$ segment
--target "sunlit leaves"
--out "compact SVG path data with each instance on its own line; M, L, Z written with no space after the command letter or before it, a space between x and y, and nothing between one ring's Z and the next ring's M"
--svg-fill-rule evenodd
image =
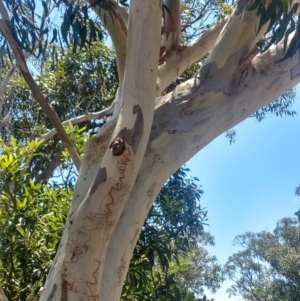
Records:
M72 191L64 186L36 183L34 179L29 176L28 172L23 172L24 164L31 155L39 146L40 142L33 141L24 146L18 144L13 137L9 146L0 140L0 163L1 161L0 171L0 280L7 295L10 300L37 300L38 294L48 272L55 254L58 242L60 238L68 209Z

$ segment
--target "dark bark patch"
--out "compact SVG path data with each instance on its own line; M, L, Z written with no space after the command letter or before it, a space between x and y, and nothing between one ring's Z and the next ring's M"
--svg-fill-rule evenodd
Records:
M129 146L131 146L133 153L136 154L138 148L139 142L142 136L144 128L144 124L143 115L142 111L139 105L134 105L133 108L133 114L137 115L135 123L132 129L128 129L126 128L122 129L110 145L109 148L113 149L114 146L118 145L122 140L124 143L124 147L125 145L125 141ZM118 152L119 157L125 150L125 146L123 151L119 154ZM116 145L117 140L119 140L119 141Z
M90 193L91 195L94 194L97 189L102 183L106 181L107 177L107 175L106 168L100 168L98 171L98 172L92 185Z
M203 135L195 135L193 138L193 142L197 143L200 142L203 137Z
M57 284L54 284L52 288L51 292L47 300L48 301L52 301L55 294L57 288Z
M61 297L61 299L59 300L64 301L68 301L68 284L66 280L64 279L62 279Z

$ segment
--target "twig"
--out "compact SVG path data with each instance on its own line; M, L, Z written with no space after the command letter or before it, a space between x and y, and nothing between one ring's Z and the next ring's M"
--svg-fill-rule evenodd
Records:
M51 176L51 175L56 168L56 167L60 165L61 161L62 154L65 147L63 145L59 150L54 156L49 164L46 168L36 179L35 184L42 182L46 182Z
M68 125L70 123L73 125L86 121L88 121L94 119L101 119L108 115L113 113L114 109L114 102L113 102L110 107L107 108L101 111L87 114L75 117L71 119L65 121L61 124L64 126ZM45 141L46 141L53 137L57 132L57 131L55 128L53 129L42 135L41 135L40 139L42 139Z

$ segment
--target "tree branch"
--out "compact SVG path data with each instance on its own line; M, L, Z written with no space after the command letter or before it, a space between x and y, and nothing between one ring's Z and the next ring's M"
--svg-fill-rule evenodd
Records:
M164 12L164 25L163 29L164 33L164 41L166 53L166 57L171 54L171 52L175 50L177 51L179 50L181 33L181 11L180 0L165 0L165 4L168 9L169 10Z
M187 69L206 55L213 47L228 18L224 18L222 21L211 27L207 30L197 39L190 44L180 53L173 52L173 53L164 63L159 66L158 73L159 83L157 92L157 96L161 95L162 92L174 81Z
M114 109L114 102L113 102L110 107L98 112L90 113L72 118L63 122L62 123L63 126L66 126L71 123L73 125L83 122L88 121L94 119L101 119L108 115L113 113ZM57 131L55 128L40 136L40 139L42 139L45 141L46 141L53 137L57 132Z
M1 83L0 88L0 112L2 112L2 107L4 100L4 96L6 88L7 85L9 81L17 66L16 62L13 62L11 67L10 68L7 72L4 79ZM48 17L53 10L55 6L54 6L50 8L47 14L46 14L44 10L41 21L41 25L40 27L42 31L44 28L46 18ZM38 48L39 44L43 39L43 37L41 37L38 42L37 41L33 50L34 51ZM9 20L9 17L7 13L7 12L2 11L4 12L4 20ZM31 54L32 53L26 52L24 54L24 59L27 59ZM47 0L47 6L49 5L50 1L51 0Z
M0 113L2 110L2 108L5 97L5 93L7 85L17 66L17 62L13 62L11 67L10 68L7 72L3 81L1 82L0 87ZM32 54L28 52L23 53L25 61L30 55ZM35 45L34 50L36 50L39 45L39 43L38 41Z
M70 279L82 279L83 272L92 281L74 281L72 287L64 287L58 284L54 299L66 294L70 300L99 299L103 266L107 253L107 246L113 231L127 201L131 190L135 183L136 177L146 149L154 113L155 94L157 74L157 65L159 57L159 47L161 35L161 12L159 0L130 0L130 12L128 42L127 46L130 51L127 58L123 85L121 110L113 133L110 137L111 141L110 146L105 149L102 163L94 162L95 147L91 154L85 153L86 159L85 169L81 168L80 175L81 182L77 181L79 188L88 188L88 192L82 200L80 195L74 194L70 212L67 219L68 231L64 231L60 250L57 254L52 271L48 277L40 300L48 300L54 284L69 283ZM83 252L78 253L78 244L73 234L79 235L87 228L85 221L92 214L97 220L92 236ZM90 166L98 166L93 178L90 177ZM96 138L92 140L94 145L101 144L101 138Z
M23 54L13 37L11 30L11 26L8 14L6 9L2 1L0 0L0 12L3 19L0 20L0 27L10 46L15 56L17 63L24 78L32 92L34 97L38 102L42 108L44 112L50 120L56 129L62 141L66 146L75 165L78 171L80 168L80 158L75 147L70 139L67 134L57 114L49 104L46 99L41 92L29 71Z
M1 83L0 88L0 112L2 112L2 108L4 101L5 97L4 97L7 84L8 84L10 78L14 72L16 67L16 66L14 63L7 72L4 79Z
M120 14L114 8L110 6L106 6L105 2L101 2L101 6L92 4L96 1L94 0L89 0L89 3L92 5L95 12L98 16L103 24L106 28L112 40L115 49L117 62L118 74L120 85L122 85L124 75L126 58L127 54L126 53L127 28Z
M229 57L233 57L236 59L232 62L232 66L236 66L240 59L255 48L258 41L265 32L270 22L268 22L257 32L256 28L260 17L258 17L255 11L251 11L245 10L244 1L238 1L238 3L234 11L233 11L217 40L214 48L208 59L206 60L205 64L214 63L218 69L223 67ZM240 53L237 57L236 53Z

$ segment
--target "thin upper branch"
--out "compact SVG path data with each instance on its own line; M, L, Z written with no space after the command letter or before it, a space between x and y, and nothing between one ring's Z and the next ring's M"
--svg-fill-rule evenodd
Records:
M168 9L168 10L164 15L164 26L163 30L164 32L165 46L167 57L173 50L178 50L180 45L181 25L181 11L180 0L165 0L165 4Z
M115 8L111 6L105 5L105 2L102 2L101 6L92 4L96 1L94 0L89 0L89 3L92 5L95 12L98 16L103 24L106 28L112 40L115 50L117 62L118 74L120 85L123 81L125 66L126 58L126 52L127 30L126 24L121 15Z
M245 10L244 3L243 1L239 1L235 9L232 13L217 40L214 48L208 59L206 61L206 65L212 62L216 64L217 68L222 68L226 62L228 58L234 56L234 53L240 52L240 56L246 55L248 53L254 48L261 37L265 32L270 22L267 22L257 33L257 25L260 17L256 13L255 11L251 11ZM235 62L239 61L240 57L235 56ZM233 61L232 63L233 67L235 64Z
M112 114L114 110L114 103L112 103L111 106L101 111L97 112L90 113L72 118L63 122L62 123L63 126L66 126L71 123L73 125L83 122L88 121L94 119L101 119L108 115ZM42 135L41 135L40 139L42 139L45 141L46 141L53 137L57 132L56 128L52 129L46 133Z
M16 61L14 61L9 69L6 74L3 81L1 82L0 87L0 113L2 110L2 108L5 97L5 91L10 79L14 72L17 66L17 65ZM30 52L26 52L24 53L23 54L25 61L31 54ZM39 44L39 42L37 42L33 50L35 50L38 48Z
M0 112L2 112L2 109L5 97L5 91L8 83L11 77L15 70L16 66L14 63L13 64L7 72L3 80L0 85Z
M49 104L37 85L29 71L23 54L21 50L13 37L10 20L6 9L4 5L2 0L0 0L0 11L2 18L0 21L0 27L10 46L15 56L16 60L21 72L31 91L33 95L38 102L42 108L44 112L50 120L57 131L62 141L66 146L75 165L78 171L80 168L80 158L75 147L66 132L57 114Z

